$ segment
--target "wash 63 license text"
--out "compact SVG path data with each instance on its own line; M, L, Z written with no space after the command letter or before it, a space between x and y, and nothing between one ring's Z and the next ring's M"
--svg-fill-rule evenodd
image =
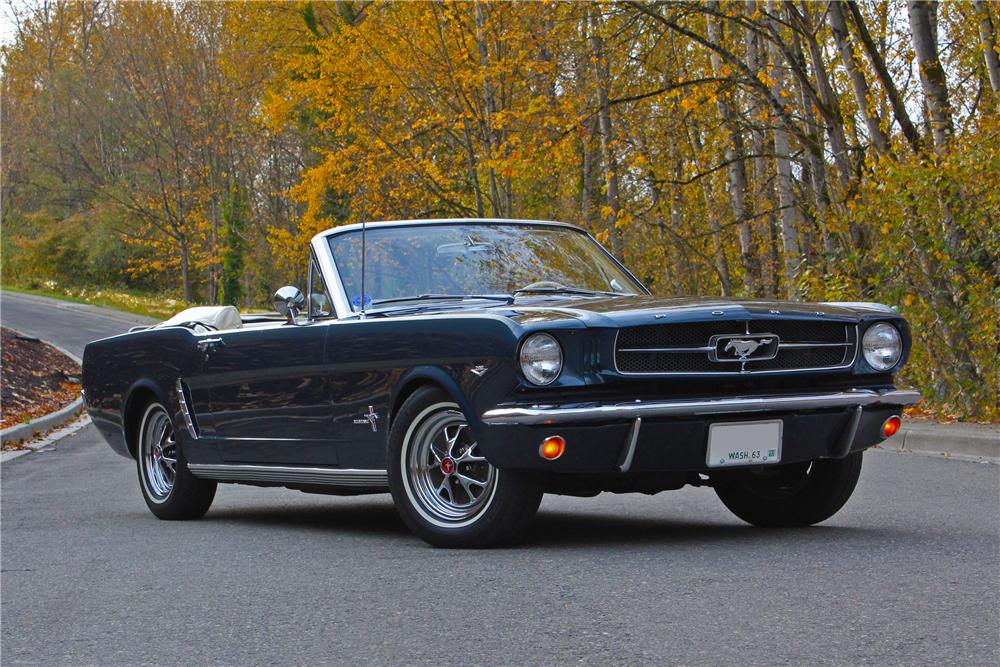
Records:
M782 420L777 420L763 421L720 423L710 424L709 429L706 463L710 467L740 466L779 463L781 458Z

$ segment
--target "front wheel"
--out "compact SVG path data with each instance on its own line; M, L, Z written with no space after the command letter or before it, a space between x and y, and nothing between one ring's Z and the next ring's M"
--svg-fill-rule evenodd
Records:
M543 491L528 474L497 470L483 456L459 406L440 390L428 387L420 389L407 399L392 423L389 447L389 481L394 502L404 522L417 536L434 546L468 548L485 547L516 537L537 511Z
M145 409L138 428L137 464L141 490L147 505L154 515L164 520L192 519L199 518L205 514L213 501L217 486L216 482L197 478L189 470L181 448L177 442L171 421L165 408L160 403L152 402Z
M827 459L750 471L739 476L717 482L715 488L717 495L727 508L744 521L760 527L800 527L819 523L833 516L847 501L852 494L859 478L862 462L862 452L855 452L842 459Z

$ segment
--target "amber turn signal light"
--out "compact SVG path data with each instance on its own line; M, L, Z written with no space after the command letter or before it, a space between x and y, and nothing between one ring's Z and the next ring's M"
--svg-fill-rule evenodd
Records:
M564 453L565 447L565 441L563 437L559 436L549 436L541 443L539 450L540 457L550 460L558 459Z
M882 433L885 438L895 435L900 429L901 425L901 421L900 417L895 415L888 418L882 425Z

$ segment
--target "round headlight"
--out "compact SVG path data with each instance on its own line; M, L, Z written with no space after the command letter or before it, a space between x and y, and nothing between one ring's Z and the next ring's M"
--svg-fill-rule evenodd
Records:
M887 323L877 323L868 328L863 336L862 347L865 360L874 370L885 371L896 365L902 355L902 338L897 328Z
M538 385L547 385L554 381L560 373L562 368L562 351L558 342L551 335L543 333L535 333L526 338L521 347L520 354L520 366L525 377L532 383Z

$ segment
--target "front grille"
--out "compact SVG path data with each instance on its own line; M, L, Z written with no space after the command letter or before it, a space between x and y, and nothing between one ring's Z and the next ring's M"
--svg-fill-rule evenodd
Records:
M732 374L840 368L850 365L856 357L857 327L852 323L811 320L764 320L662 324L624 328L619 331L614 354L619 372L639 374ZM779 343L773 358L755 359L751 357L744 361L713 359L712 337L719 335L740 335L771 334L778 337Z

